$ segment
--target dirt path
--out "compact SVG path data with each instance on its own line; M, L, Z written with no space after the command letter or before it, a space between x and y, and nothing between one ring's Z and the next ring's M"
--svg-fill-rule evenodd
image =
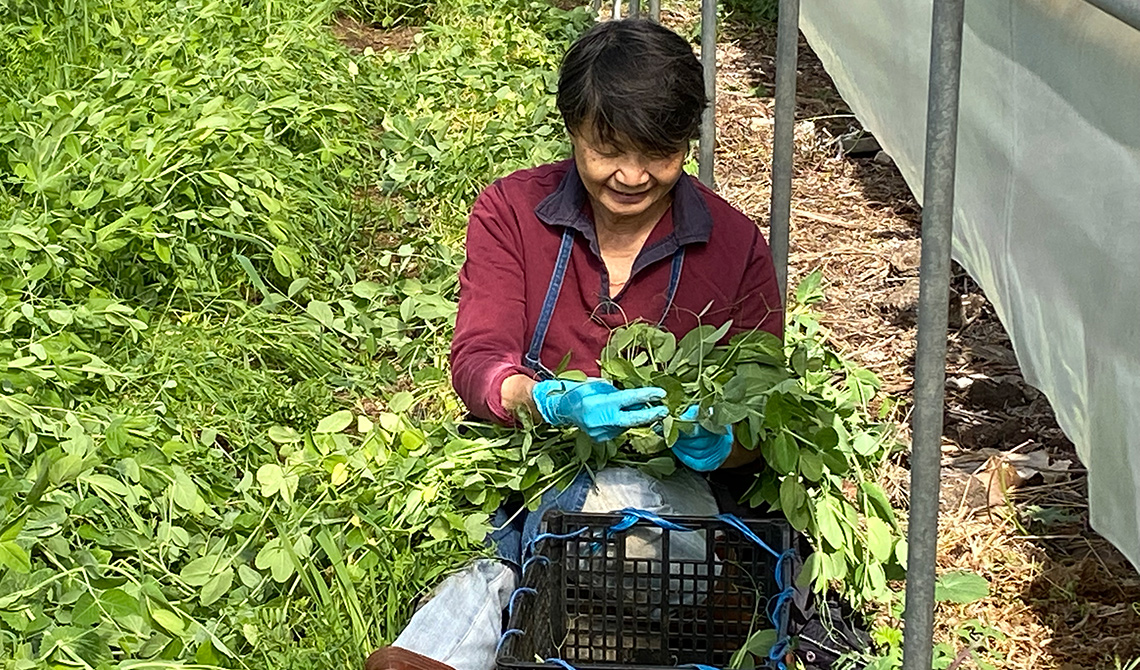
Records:
M1057 426L1046 398L1023 381L1008 339L990 304L970 279L958 269L953 282L940 541L939 569L970 569L990 579L992 596L970 605L941 605L937 614L939 640L953 641L951 630L973 618L1004 633L1005 639L990 645L995 666L1012 670L1111 668L1140 655L1140 577L1125 559L1088 527L1085 474L1073 448ZM844 157L834 138L859 126L807 44L801 43L789 284L816 268L822 268L828 300L822 307L834 340L852 357L881 376L887 391L901 400L898 416L905 429L912 380L921 211L895 166L884 156ZM719 47L717 183L721 194L759 221L767 221L773 100L775 36L772 28L728 24ZM907 471L902 461L889 481L900 504L906 504ZM1014 483L1013 467L1033 476L1005 500L1000 482ZM975 667L969 659L959 667Z

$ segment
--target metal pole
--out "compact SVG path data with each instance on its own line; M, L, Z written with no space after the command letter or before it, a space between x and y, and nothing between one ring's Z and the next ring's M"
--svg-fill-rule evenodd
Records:
M648 7L649 5L649 13L650 19L656 22L660 22L660 0L649 0Z
M640 0L630 0L630 7L629 18L640 18L641 10L641 5Z
M613 20L621 20L621 0L613 0L612 7L612 14L611 16Z
M698 174L700 180L710 188L715 188L714 171L716 84L716 19L717 9L716 0L701 0L701 57L705 90L708 106L703 112L700 133L698 163L699 167Z
M1135 29L1140 30L1140 3L1135 2L1135 0L1085 0L1090 4L1098 8L1104 12L1125 23Z
M780 0L778 10L778 21L774 129L769 241L775 266L780 295L786 298L794 151L795 100L797 80L798 24L800 0Z
M964 0L934 0L933 9L923 192L922 242L915 379L908 543L908 553L903 670L930 670L932 663L933 619L940 483L940 470L949 296L949 281L953 227L955 174L964 9Z

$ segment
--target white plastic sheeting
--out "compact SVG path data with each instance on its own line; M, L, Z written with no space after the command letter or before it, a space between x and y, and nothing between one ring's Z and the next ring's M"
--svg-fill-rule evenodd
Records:
M1140 567L1140 32L1079 0L966 0L955 216L954 257L984 289L1007 329L1027 381L1047 394L1062 426L1088 469L1092 525ZM920 202L921 195L932 0L802 0L801 28L857 117L894 159Z

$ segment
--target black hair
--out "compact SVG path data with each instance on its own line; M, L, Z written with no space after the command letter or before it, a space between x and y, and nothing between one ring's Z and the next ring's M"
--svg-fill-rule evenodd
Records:
M689 43L675 32L645 18L600 22L580 37L567 52L561 65L556 104L571 135L589 123L600 141L617 146L627 142L637 149L652 155L668 155L686 149L690 141L698 136L702 113L707 105L702 68Z

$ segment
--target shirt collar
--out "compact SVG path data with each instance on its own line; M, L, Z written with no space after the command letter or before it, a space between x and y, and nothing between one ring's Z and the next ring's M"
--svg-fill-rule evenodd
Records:
M535 207L535 216L548 225L567 227L582 233L596 250L596 236L593 222L586 214L587 192L572 159L567 161L568 168L558 187ZM695 179L687 174L682 174L673 191L672 216L673 220L672 247L708 242L713 223L708 207Z

